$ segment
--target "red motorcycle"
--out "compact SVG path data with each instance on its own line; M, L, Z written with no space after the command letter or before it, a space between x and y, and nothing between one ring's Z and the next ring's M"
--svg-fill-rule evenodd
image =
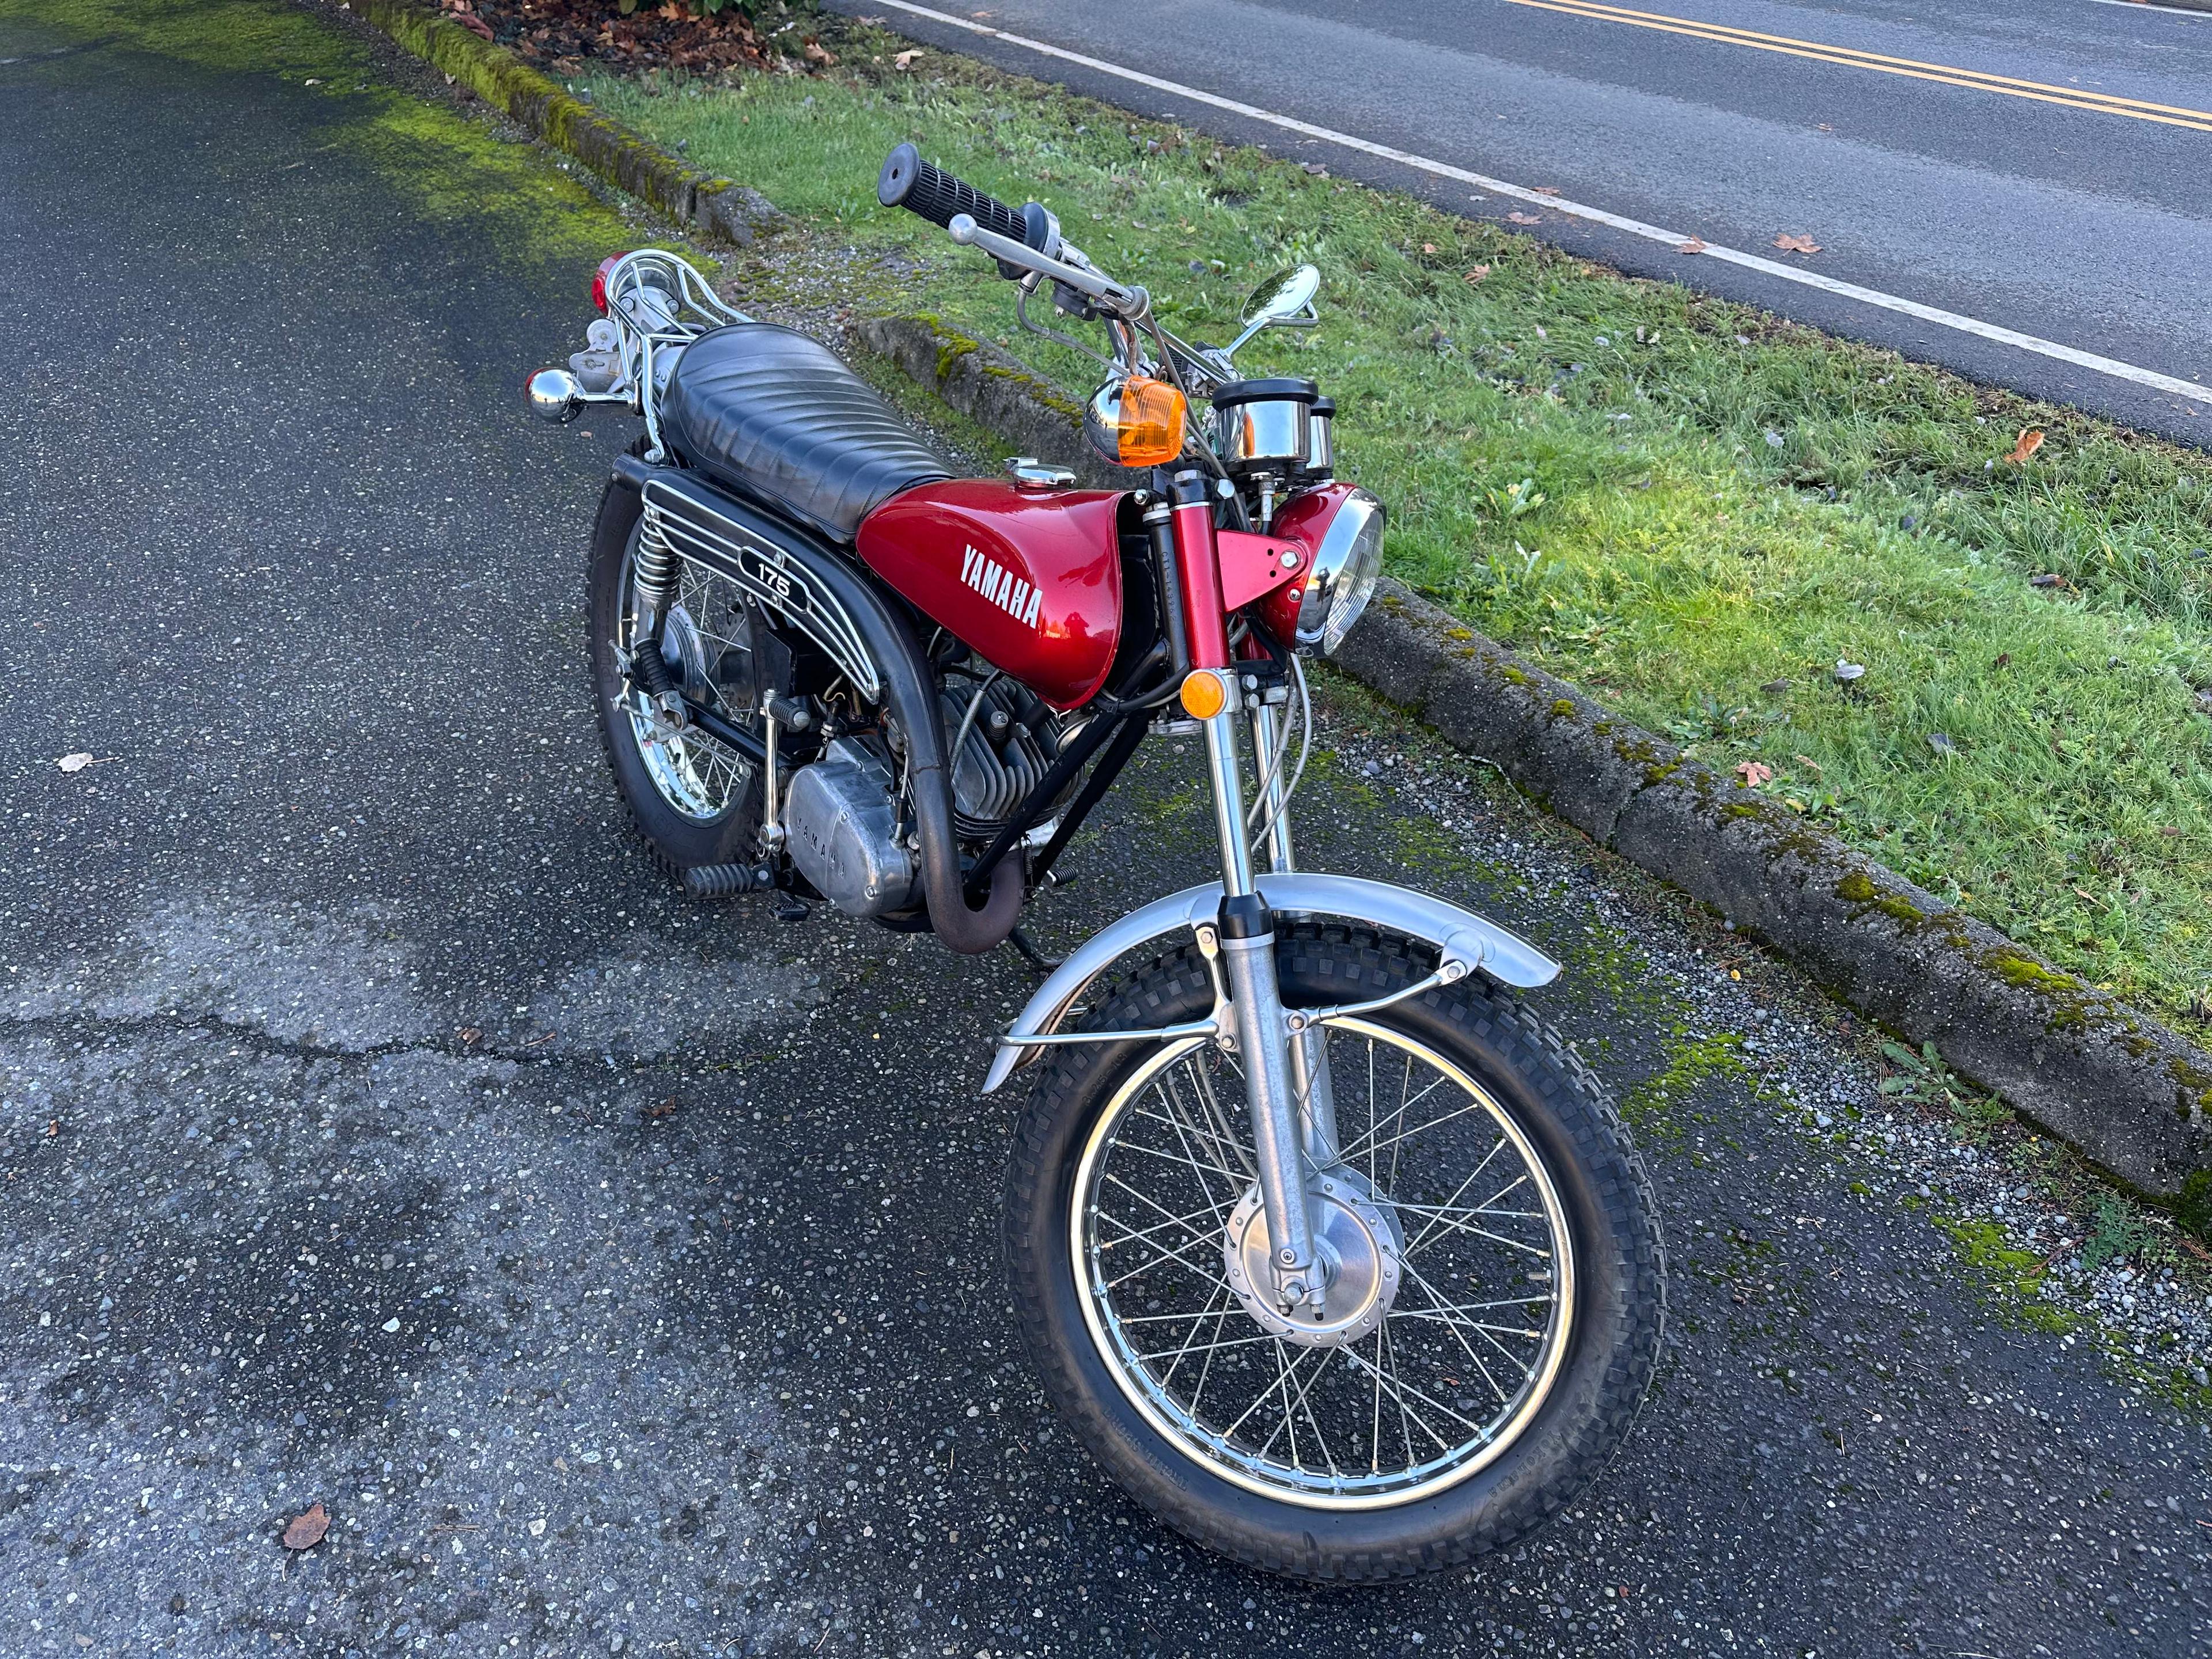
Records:
M680 257L641 250L600 267L586 349L530 381L532 405L556 422L604 403L641 415L645 434L607 483L590 552L590 658L600 726L617 782L653 857L696 896L759 892L793 918L815 900L974 955L1011 941L1048 974L1001 1042L982 1088L1027 1085L1006 1188L1004 1244L1024 1337L1047 1393L1115 1481L1191 1539L1261 1568L1316 1578L1370 1579L1443 1567L1508 1542L1566 1504L1626 1436L1651 1377L1663 1322L1663 1258L1650 1183L1606 1095L1575 1054L1515 994L1550 982L1559 965L1496 924L1435 896L1297 867L1290 814L1312 732L1302 657L1335 650L1369 601L1382 560L1383 504L1331 476L1333 404L1309 380L1240 376L1234 356L1264 328L1313 323L1314 270L1283 280L1225 348L1185 343L1158 325L1146 289L1112 280L1033 201L1017 211L900 148L884 166L878 191L996 260L1025 326L1086 349L1029 307L1104 330L1103 382L1085 413L1089 443L1133 477L1125 489L1079 489L1067 471L1018 459L1001 478L960 478L825 346L727 307ZM1137 908L1054 964L1042 961L1018 925L1073 836L1148 733L1165 728L1202 734L1222 877Z

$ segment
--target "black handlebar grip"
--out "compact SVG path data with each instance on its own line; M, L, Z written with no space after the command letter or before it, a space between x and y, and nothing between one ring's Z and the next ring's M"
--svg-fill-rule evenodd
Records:
M903 207L927 221L948 228L955 215L968 214L982 228L1020 243L1028 241L1028 228L1024 214L922 159L913 143L902 143L891 150L878 177L878 201L886 207Z

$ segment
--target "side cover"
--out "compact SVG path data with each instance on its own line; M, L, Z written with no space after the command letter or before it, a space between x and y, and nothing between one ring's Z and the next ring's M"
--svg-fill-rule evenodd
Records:
M926 615L1058 709L1075 708L1096 694L1111 666L1121 629L1122 601L1118 528L1121 491L1028 491L996 480L956 480L918 485L885 502L861 522L856 538L857 551L875 573Z

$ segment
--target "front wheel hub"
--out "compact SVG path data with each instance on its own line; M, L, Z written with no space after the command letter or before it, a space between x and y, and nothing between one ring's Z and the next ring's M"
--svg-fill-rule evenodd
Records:
M1376 1197L1366 1178L1343 1164L1308 1177L1307 1194L1319 1263L1327 1282L1326 1304L1318 1310L1304 1300L1285 1310L1276 1304L1273 1255L1261 1190L1256 1183L1249 1188L1229 1218L1224 1248L1229 1285L1252 1318L1266 1330L1290 1342L1310 1347L1341 1347L1374 1333L1391 1309L1401 1279L1405 1241L1394 1207Z

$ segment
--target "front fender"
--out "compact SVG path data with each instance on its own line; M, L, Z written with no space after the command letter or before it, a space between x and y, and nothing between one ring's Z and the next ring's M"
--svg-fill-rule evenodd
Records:
M1455 961L1508 985L1528 989L1548 983L1562 971L1559 964L1513 933L1469 911L1430 896L1386 883L1346 876L1299 872L1263 873L1255 878L1260 892L1277 913L1343 918L1433 945L1446 963ZM1012 1036L1032 1036L1055 1030L1076 1000L1114 961L1157 939L1189 929L1216 916L1224 890L1219 882L1186 889L1145 905L1102 930L1070 954L1036 991L1009 1030ZM992 1093L1039 1048L1001 1042L981 1091Z

